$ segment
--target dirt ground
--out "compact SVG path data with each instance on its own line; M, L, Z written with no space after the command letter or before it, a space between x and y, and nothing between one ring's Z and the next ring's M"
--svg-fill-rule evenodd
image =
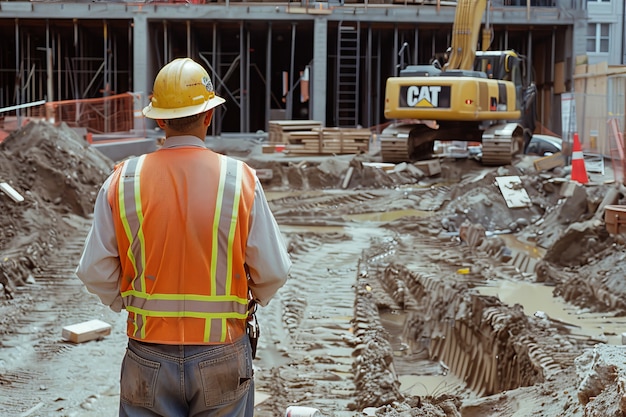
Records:
M289 280L269 305L259 310L261 334L255 368L256 394L255 417L283 416L288 405L315 407L325 416L621 416L626 412L626 357L621 334L626 331L625 241L622 235L608 233L604 218L606 204L625 204L623 186L612 181L612 173L590 173L590 184L571 183L567 167L537 173L531 156L518 157L510 167L485 167L473 159L439 159L441 171L432 176L412 165L399 164L392 170L381 169L375 154L311 157L262 153L258 141L229 142L217 139L207 142L213 149L243 159L259 170L271 169L272 178L264 181L266 194L286 239L294 265ZM0 416L115 416L119 399L119 369L126 344L124 315L111 312L83 288L74 274L98 188L115 163L93 149L68 127L55 128L43 122L32 122L0 143L0 182L8 183L25 198L19 203L0 192ZM99 340L74 345L62 339L62 327L97 318L112 325L111 334ZM496 183L501 177L519 177L529 205L510 209Z

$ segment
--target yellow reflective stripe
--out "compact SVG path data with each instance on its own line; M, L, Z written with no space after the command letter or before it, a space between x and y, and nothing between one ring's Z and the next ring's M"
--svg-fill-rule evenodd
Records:
M218 239L219 235L219 220L221 216L222 202L227 175L227 164L225 158L220 154L220 175L218 188L217 199L215 206L215 211L213 223L213 239L211 259L211 291L212 295L216 295L217 285L217 273L219 241Z
M248 301L246 298L241 298L234 295L211 295L189 294L166 294L164 293L150 294L132 289L127 291L122 292L120 296L125 297L132 296L147 300L155 300L178 301L184 300L193 301L199 301L222 302L226 301L233 302L244 305L247 305Z
M120 210L120 218L129 243L127 255L133 267L135 279L139 278L141 289L145 291L145 240L142 227L143 223L143 216L141 200L140 183L140 174L145 155L143 155L137 158L129 160L124 163L118 186L118 195ZM132 193L133 199L127 204L125 197L126 178L132 177ZM136 230L136 237L134 239L132 227L129 220L129 212L133 212L137 218L135 226ZM140 326L141 336L145 338L145 326ZM128 174L128 168L135 162L135 167L133 171ZM135 335L137 331L137 320L134 320ZM136 286L136 281L133 279L132 287ZM134 244L137 240L138 249Z
M147 317L157 317L178 318L189 317L187 318L215 319L246 319L247 313L224 312L220 313L193 312L185 311L172 311L156 312L133 306L127 306L126 309L129 312ZM142 335L145 331L145 325L142 328Z
M140 182L140 175L145 155L142 155L138 160L135 175L134 190L135 202L135 206L138 222L137 238L140 242L141 270L140 278L142 291L145 291L146 287L145 278L146 261L145 256L145 238L143 232L143 223L144 219L143 215L141 199Z
M129 245L127 251L127 255L131 261L132 267L133 265L135 276L137 273L137 269L136 267L134 254L132 252L132 234L128 220L126 212L126 206L124 196L124 191L125 185L124 180L128 166L129 161L125 161L122 167L122 171L119 178L118 189L118 201L120 209L120 217Z
M227 280L225 286L227 294L231 292L232 282L233 256L233 246L237 223L239 204L241 197L243 170L243 164L241 161L237 161L237 168L235 182L235 187L229 232L228 239Z

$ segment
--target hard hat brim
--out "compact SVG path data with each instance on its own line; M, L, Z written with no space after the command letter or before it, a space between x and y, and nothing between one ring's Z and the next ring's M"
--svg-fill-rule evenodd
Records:
M214 97L202 104L180 108L161 108L153 107L151 103L143 109L142 113L145 117L153 119L172 119L186 117L205 112L222 104L226 101L223 97L215 96Z

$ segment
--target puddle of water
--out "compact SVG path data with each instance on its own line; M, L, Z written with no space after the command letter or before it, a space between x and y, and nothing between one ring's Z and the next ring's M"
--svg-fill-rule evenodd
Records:
M497 297L503 302L510 305L520 304L528 316L545 313L546 317L571 325L573 334L588 336L602 340L606 339L607 344L622 345L621 334L626 331L626 317L610 317L597 313L587 313L569 304L560 297L554 297L552 293L555 288L538 283L510 281L500 281L485 287L476 287L480 294Z
M321 225L317 226L312 226L288 225L280 224L279 227L281 231L286 234L301 233L316 233L320 234L329 233L337 233L345 231L347 228L344 226L334 226L336 225L329 226L325 226Z
M321 196L328 195L345 195L346 190L340 189L324 189L322 190L264 190L265 196L268 201L277 200L283 198L294 198L300 196L304 196L308 198Z
M519 240L516 236L509 234L503 234L499 236L505 241L508 248L513 251L522 252L534 259L542 259L545 254L546 250L524 241Z
M590 313L568 303L560 297L553 297L553 287L537 283L521 281L503 281L496 282L484 287L475 288L483 295L495 296L508 305L519 304L523 307L526 314L531 315L544 313L549 318L560 321L571 326L573 334L581 335L604 340L609 344L616 345L622 345L621 333L626 332L626 318L618 317L611 317L601 313ZM523 253L532 259L541 260L545 254L545 249L537 247L533 244L519 240L513 235L504 234L500 236L512 251Z
M404 395L411 396L437 396L443 394L453 394L456 392L463 392L465 396L475 397L472 392L467 390L463 381L451 373L444 375L402 375L398 377L401 385L401 391Z
M417 217L424 217L431 216L432 212L410 209L406 209L402 210L396 210L387 212L365 213L347 215L341 216L348 220L359 221L368 222L366 221L375 222L387 222L395 220L399 218L412 216Z

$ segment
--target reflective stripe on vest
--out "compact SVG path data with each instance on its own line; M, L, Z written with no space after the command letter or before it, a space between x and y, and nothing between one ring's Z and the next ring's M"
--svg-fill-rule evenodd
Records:
M123 162L117 193L121 221L129 244L127 255L133 266L136 278L132 281L132 288L122 293L127 311L134 315L134 329L131 336L145 340L145 317L182 317L199 318L205 320L203 340L207 342L214 341L224 342L227 338L228 328L227 319L246 320L248 300L231 294L233 270L233 246L242 191L243 173L243 162L219 154L220 170L218 191L212 232L213 242L218 242L220 235L229 237L226 244L213 243L211 257L211 295L191 294L150 294L146 293L145 258L145 242L142 228L143 220L141 189L141 169L146 155ZM218 280L225 280L224 293L218 293Z

